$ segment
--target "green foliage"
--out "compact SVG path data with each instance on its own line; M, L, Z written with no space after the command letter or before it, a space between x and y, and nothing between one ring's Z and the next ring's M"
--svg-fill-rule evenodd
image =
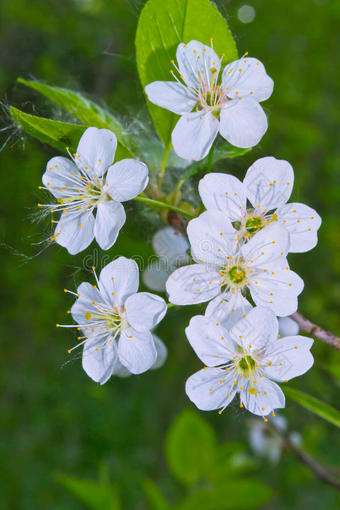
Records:
M92 481L94 480L84 480L72 477L59 475L56 479L66 488L80 501L88 508L91 510L120 510L121 508L117 488L111 484Z
M29 135L63 152L65 151L66 145L74 149L77 147L80 138L86 128L87 127L81 125L57 121L25 113L14 107L10 107L10 114L15 123L24 131Z
M35 90L70 113L84 125L93 127L110 129L116 134L118 142L124 150L125 155L122 157L133 157L138 150L136 145L121 124L113 114L98 105L92 101L84 97L79 93L68 89L52 86L36 81L28 81L18 77L18 82L27 86Z
M143 490L145 494L149 504L151 510L169 510L170 508L163 495L156 485L155 485L153 481L149 479L144 479L142 484Z
M168 464L174 476L182 483L187 486L195 485L201 477L208 472L212 467L215 454L216 444L215 433L205 420L203 420L197 412L188 408L180 414L172 424L168 432L166 440L166 455Z
M154 81L166 81L172 78L169 72L171 65L170 61L175 58L177 45L182 42L186 43L193 39L209 45L212 36L214 48L218 55L225 55L224 62L229 62L237 59L237 51L235 43L226 21L215 6L208 0L185 0L181 1L175 0L149 0L146 4L141 13L138 24L136 38L136 50L137 66L141 82L143 87ZM168 111L148 102L149 109L159 135L166 147L171 143L171 135L177 116Z
M229 142L226 142L215 148L213 155L213 162L214 162L225 159L231 159L242 156L249 152L252 148L242 148L236 147L230 144Z
M322 401L316 398L305 393L290 387L285 387L284 389L287 396L305 408L338 427L340 427L340 412L336 409Z

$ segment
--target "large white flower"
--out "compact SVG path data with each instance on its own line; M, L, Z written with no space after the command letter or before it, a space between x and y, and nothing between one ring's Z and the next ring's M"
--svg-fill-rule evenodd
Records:
M219 80L222 58L218 57L213 48L194 40L186 44L179 44L176 55L178 65L171 61L179 75L178 77L171 71L176 81L156 81L146 86L145 91L150 101L181 116L172 134L172 141L175 152L184 159L200 160L207 155L218 133L234 146L247 148L256 145L261 139L268 127L267 118L259 103L269 98L273 89L273 81L266 73L263 64L256 59L245 56L227 65Z
M126 219L124 208L121 203L137 196L148 185L148 169L146 165L139 161L131 159L124 159L112 165L117 145L117 140L115 134L109 130L90 127L83 133L72 161L64 157L54 157L48 162L46 171L42 179L45 188L53 194L57 201L52 204L37 204L51 212L62 213L57 225L52 239L62 246L66 247L70 254L76 254L88 247L94 237L103 250L109 249L115 242L119 232ZM96 210L96 216L92 213Z
M131 374L139 374L151 368L160 366L166 357L166 349L151 332L164 317L167 309L165 301L159 296L145 292L137 292L139 284L139 271L135 260L120 257L104 267L95 286L84 281L77 289L77 299L71 309L72 318L77 322L77 326L61 326L65 327L76 327L83 332L80 345L84 345L83 350L83 367L86 372L94 381L104 384L113 374L122 376Z
M256 307L250 311L229 330L211 318L196 316L192 318L186 330L187 337L194 350L206 367L189 377L186 383L186 393L199 409L208 411L218 409L222 412L238 393L240 397L240 404L256 415L266 416L276 409L285 407L285 398L283 392L275 382L285 382L306 372L313 364L313 355L309 352L314 340L301 336L287 337L283 339L278 337L278 322L272 311L263 307Z
M166 281L171 273L178 267L190 263L190 258L186 251L189 249L189 242L181 233L170 226L168 226L155 233L152 239L152 246L158 258L157 260L153 260L145 269L142 276L144 284L149 288L156 291L165 291L165 287Z
M292 191L294 182L294 174L292 166L286 160L279 160L273 157L264 157L256 161L248 170L244 179L243 183L234 176L220 173L211 173L205 176L199 183L199 192L202 200L207 210L219 210L225 212L242 237L246 240L263 228L273 222L277 222L289 232L289 252L305 252L313 248L317 243L317 231L321 224L321 219L314 209L300 203L287 203Z
M303 289L303 281L296 273L290 270L286 257L288 242L288 232L282 227L274 223L261 231L247 243L241 243L237 232L229 221L225 213L216 210L205 212L195 219L190 221L187 229L193 258L197 263L179 268L172 273L167 282L166 286L170 302L179 305L195 304L210 301L206 312L216 317L220 314L222 318L238 308L246 309L249 305L246 293L248 289L255 304L270 307L276 315L285 316L295 312L297 308L297 297Z

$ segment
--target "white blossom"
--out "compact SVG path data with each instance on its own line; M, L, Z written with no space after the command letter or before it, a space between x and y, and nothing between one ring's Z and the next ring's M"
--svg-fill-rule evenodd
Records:
M186 330L187 337L195 352L206 366L188 379L186 383L186 393L199 409L208 411L218 409L220 413L227 407L237 394L239 394L240 404L252 413L263 417L268 415L276 409L285 407L285 397L277 382L285 382L306 372L313 364L313 355L309 352L314 340L301 336L278 338L278 322L274 314L270 309L262 307L254 307L229 330L211 317L197 316L192 318Z
M289 232L289 252L305 252L313 248L317 243L317 231L321 224L321 219L315 210L301 203L287 203L292 191L294 182L294 174L293 169L287 161L277 159L273 157L264 157L256 161L248 170L244 179L243 183L234 176L221 173L211 173L205 176L199 183L199 192L202 200L207 210L219 210L224 212L245 240L251 238L254 234L273 222L278 223Z
M279 324L279 333L281 337L292 336L296 335L298 334L300 329L298 323L294 320L289 317L280 317L278 318Z
M125 376L131 374L139 374L151 368L157 368L163 363L166 357L166 349L159 338L150 333L164 317L167 309L165 301L159 296L146 292L138 292L139 280L139 271L135 260L120 257L103 268L98 279L95 272L96 286L85 282L78 287L76 295L77 299L70 311L77 325L60 327L75 327L84 334L78 338L82 341L71 350L83 344L83 354L82 363L85 371L94 381L104 384L113 375Z
M48 162L47 167L42 179L44 186L40 189L46 189L54 195L56 202L51 204L37 204L52 213L62 213L58 222L52 239L68 250L70 254L76 254L88 247L94 238L103 250L109 249L116 241L118 234L126 219L124 208L121 203L137 196L148 185L148 168L142 162L132 159L125 159L113 164L117 143L116 135L109 130L90 127L85 131L80 140L77 150L73 155L72 161L64 157L54 157ZM57 223L53 218L51 223Z
M218 133L234 146L246 148L256 145L261 139L268 127L267 118L259 103L269 98L273 89L273 81L266 73L264 66L257 59L245 56L225 66L220 79L220 73L223 56L219 58L213 48L193 40L186 44L180 43L176 51L177 64L171 61L178 75L171 71L176 81L158 81L148 84L145 89L148 99L153 103L181 116L176 125L172 134L172 141L175 152L184 159L200 160L207 155Z
M179 231L170 226L168 226L155 233L152 239L152 245L158 259L153 261L147 266L142 275L143 281L146 286L152 290L161 292L165 290L166 281L171 273L178 267L179 267L190 262L190 258L186 251L189 249L189 242Z
M246 293L248 289L255 304L269 307L277 316L285 316L295 312L297 308L297 297L303 289L303 281L296 273L290 270L286 257L288 242L288 231L275 223L260 231L246 243L242 242L237 232L229 221L225 213L215 210L205 212L195 219L190 221L187 228L192 256L196 263L179 268L172 273L167 282L166 286L170 302L179 305L195 304L210 301L207 310L208 314L225 316L239 308L246 308L249 304Z

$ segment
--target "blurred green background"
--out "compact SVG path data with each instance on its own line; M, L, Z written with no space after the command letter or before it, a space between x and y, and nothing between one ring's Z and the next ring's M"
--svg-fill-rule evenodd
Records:
M82 280L92 278L84 266L102 265L101 255L93 245L84 253L73 258L57 245L46 248L43 237L48 225L34 221L39 186L47 160L56 152L27 137L12 126L6 110L9 103L27 112L72 121L38 94L15 83L17 77L40 79L49 83L78 90L107 105L131 126L148 117L136 69L134 50L134 37L139 12L143 5L142 0L0 0L0 82L2 117L1 148L2 188L0 225L2 268L2 293L0 397L0 443L1 447L0 508L17 510L75 510L83 508L55 479L58 474L97 479L99 466L105 466L111 478L119 487L123 508L136 510L149 508L141 487L141 479L151 477L173 505L182 497L184 489L171 475L165 460L164 441L167 429L178 414L190 404L184 393L185 379L201 366L184 337L184 328L195 309L172 310L157 332L169 348L168 362L161 370L124 380L114 379L100 388L86 376L77 357L68 357L67 350L74 342L71 332L55 329L55 322L65 323L71 318L65 314L73 300L62 291L64 287L74 289ZM269 117L269 130L259 145L244 157L226 162L225 169L243 178L246 169L258 157L270 155L289 160L296 171L293 200L304 202L317 209L323 219L318 246L311 252L290 257L291 266L303 277L306 286L300 301L300 311L329 329L340 333L338 306L340 300L338 215L340 162L339 139L340 68L339 63L340 31L340 2L336 0L301 0L289 3L285 0L247 0L247 9L241 0L218 1L221 11L227 18L241 54L247 51L262 61L275 82L274 94L264 105ZM274 497L262 509L296 509L333 510L339 506L339 493L318 481L288 452L274 470L266 461L255 460L254 468L257 478L272 488ZM305 448L321 462L340 467L338 430L289 401L284 412L292 429L302 434ZM307 375L292 384L339 408L340 355L316 340L314 348L315 366ZM147 257L151 252L151 235L160 223L149 215L141 214L141 208L130 207L130 218L110 256L118 255ZM248 414L235 406L221 415L200 413L214 428L221 442L236 441L244 444L247 452Z

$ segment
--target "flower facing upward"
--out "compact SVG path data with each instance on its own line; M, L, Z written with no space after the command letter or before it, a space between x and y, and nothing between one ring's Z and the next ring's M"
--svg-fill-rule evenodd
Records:
M243 183L233 176L221 173L211 173L205 176L199 183L199 192L203 203L207 210L219 210L224 212L243 238L247 240L262 229L275 221L289 232L289 252L305 252L313 248L317 243L317 231L321 224L321 219L314 209L300 203L287 203L292 191L294 182L294 174L293 169L287 161L277 159L273 157L264 157L256 161L248 170L244 179ZM251 204L248 208L247 200Z
M266 73L264 66L256 58L244 57L227 65L224 69L220 81L219 77L223 55L221 60L212 48L194 40L186 44L179 44L176 55L178 65L171 61L179 77L172 70L171 72L176 81L156 81L146 86L145 91L150 101L181 116L172 134L172 141L175 152L184 159L200 160L205 157L219 132L229 142L235 146L244 148L256 145L267 130L267 118L259 103L269 98L273 89L273 81Z
M83 336L77 338L82 341L75 348L83 344L83 368L92 379L103 384L113 375L139 374L155 366L160 366L160 361L157 357L157 351L164 360L166 351L158 339L153 336L151 332L164 317L167 309L165 301L156 295L145 292L137 292L139 283L139 274L138 267L135 261L124 257L120 257L103 268L98 279L96 275L97 286L84 282L78 287L76 295L77 299L70 311L77 325L60 327L74 327L83 332Z
M66 247L70 254L76 254L88 247L95 236L100 247L105 250L110 248L115 242L119 232L126 219L124 208L121 203L137 196L148 185L148 169L144 163L131 159L124 159L112 165L117 145L117 140L115 134L109 130L90 127L85 131L80 140L77 150L73 155L73 161L63 157L54 157L48 162L46 171L42 178L44 186L39 188L46 189L53 194L57 201L52 204L37 204L52 213L62 213L57 225L52 239L62 246ZM96 217L92 213L96 210ZM52 223L57 222L53 218Z
M256 415L267 416L276 409L285 407L285 398L283 392L275 382L285 382L306 372L313 364L313 355L309 352L314 340L301 336L293 336L282 339L278 338L278 322L274 314L268 308L256 307L251 310L229 330L210 318L203 316L196 316L192 318L186 332L189 342L206 367L193 375L186 381L186 393L199 409L208 411L218 409L222 412L234 398L236 394L240 394L240 405Z
M288 238L288 232L279 225L273 224L262 230L247 243L244 244L224 213L216 210L205 212L195 219L190 221L187 229L193 258L197 263L179 268L171 274L166 285L170 302L179 305L195 304L210 301L206 312L221 318L238 309L248 307L247 293L248 289L255 304L269 307L276 315L285 316L295 312L297 308L297 297L303 289L303 280L289 268L286 257Z

